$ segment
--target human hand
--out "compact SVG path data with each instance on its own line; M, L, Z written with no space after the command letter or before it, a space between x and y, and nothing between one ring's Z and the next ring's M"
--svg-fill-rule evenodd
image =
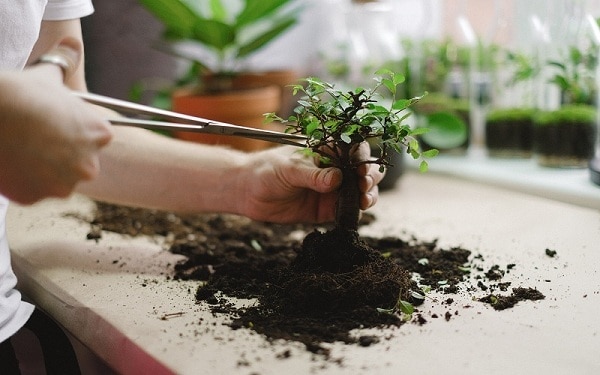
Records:
M304 222L320 223L333 221L335 217L335 203L337 199L337 192L342 180L342 172L337 168L318 168L313 161L294 152L298 150L290 145L252 154L249 162L244 171L241 181L244 185L240 191L246 193L240 196L241 213L255 220L277 222L281 223ZM378 165L370 164L363 164L356 170L359 176L360 208L364 210L374 205L378 198L378 184L385 174L379 171ZM353 156L358 160L365 160L370 157L370 146L365 142L357 150Z
M99 172L98 151L111 140L111 125L92 110L90 105L73 96L62 83L63 75L67 76L79 65L81 57L81 49L68 40L50 52L62 56L68 64L62 71L55 64L38 64L21 72L9 71L0 74L0 193L19 203L28 204L50 196L64 197L71 193L78 181L93 179Z

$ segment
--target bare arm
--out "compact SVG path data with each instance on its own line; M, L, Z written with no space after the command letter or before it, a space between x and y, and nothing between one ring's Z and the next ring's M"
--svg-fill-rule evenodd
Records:
M81 24L79 19L63 21L43 21L41 25L40 35L36 43L28 60L30 64L38 60L41 55L48 52L60 42L67 39L76 44L78 48L82 50L82 54L77 67L70 73L69 77L65 80L65 84L69 87L76 90L86 90L84 63L85 60L81 29Z
M308 221L313 222L331 221L334 216L335 191L341 182L341 172L336 169L321 169L316 167L312 161L295 156L293 148L281 147L265 152L248 154L219 147L184 142L165 137L146 130L121 127L116 126L113 131L113 141L102 150L100 158L100 174L96 179L79 184L77 190L99 200L131 205L189 212L229 212L248 216L255 219L282 222ZM41 46L49 46L67 35L81 40L81 28L70 21L65 23L44 23L42 30L46 35L40 39L40 46L35 52L45 51ZM375 202L377 197L377 184L383 175L374 170L364 169L360 173L364 177L361 184L363 192L362 207L367 208ZM79 89L85 88L83 67L79 67L69 83L71 87ZM96 111L104 110L90 105Z

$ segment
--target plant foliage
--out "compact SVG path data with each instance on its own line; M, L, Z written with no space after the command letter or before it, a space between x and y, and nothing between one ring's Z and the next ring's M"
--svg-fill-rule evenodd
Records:
M295 5L295 0L239 0L235 1L213 0L202 2L190 0L139 0L142 5L164 24L165 28L164 35L167 40L176 41L192 41L212 54L212 58L205 61L195 60L207 70L216 73L231 72L238 68L241 61L258 51L290 29L298 21L299 13L299 7Z
M598 63L598 57L595 49L583 50L572 45L561 59L548 61L548 65L555 68L556 72L549 82L559 87L562 93L562 101L566 104L592 104L595 92L595 79L594 75L596 67Z
M389 165L388 158L390 152L406 152L416 159L420 159L420 171L426 171L428 167L426 159L437 155L438 151L434 149L422 152L416 137L428 130L421 128L413 129L404 122L410 113L407 109L413 104L420 100L423 96L406 99L396 97L398 87L404 80L404 76L385 69L377 71L373 88L358 88L348 91L338 90L331 84L314 77L305 79L304 84L293 85L294 94L300 92L304 94L298 102L299 106L295 109L294 114L287 119L283 119L273 114L269 114L269 118L288 125L287 132L304 134L308 137L305 152L310 155L318 156L323 164L345 168L354 168L363 163L371 163L378 164L382 170ZM375 139L381 150L378 157L372 160L353 161L351 155L354 146L362 142ZM381 89L392 95L387 105L381 104ZM384 95L388 100L390 95Z

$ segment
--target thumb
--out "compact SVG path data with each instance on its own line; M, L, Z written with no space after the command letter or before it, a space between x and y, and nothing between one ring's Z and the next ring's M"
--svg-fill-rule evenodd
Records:
M334 191L340 186L342 179L342 172L337 168L323 168L303 166L291 171L287 179L290 184L296 187L301 187L310 189L322 193L326 193Z

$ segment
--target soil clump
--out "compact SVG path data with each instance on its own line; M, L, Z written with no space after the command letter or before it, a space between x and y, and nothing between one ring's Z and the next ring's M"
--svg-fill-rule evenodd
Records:
M506 292L511 284L502 280L516 265L494 265L488 269L482 267L483 256L459 247L440 249L436 241L424 242L414 239L360 237L356 231L342 231L325 226L316 228L312 225L281 225L257 222L239 216L218 214L188 215L119 206L98 202L88 238L99 241L104 230L130 235L164 235L172 253L185 255L185 260L174 266L174 279L199 281L195 299L208 303L213 314L227 314L231 319L231 329L249 328L263 335L269 340L284 339L303 343L309 351L327 356L329 352L322 343L339 342L368 346L380 342L377 336L352 333L355 329L399 326L409 321L420 325L428 321L417 308L413 314L407 314L396 307L399 301L406 301L412 306L418 306L425 298L426 288L448 296L441 304L452 304L452 295L462 290L485 291L488 295L477 300L491 305L498 310L514 306L519 301L544 299L539 291L529 288L515 288L508 297L498 292ZM234 302L238 299L254 299L258 302L241 307ZM366 213L361 220L361 225L369 224L376 218ZM444 318L449 321L453 314L447 312Z

